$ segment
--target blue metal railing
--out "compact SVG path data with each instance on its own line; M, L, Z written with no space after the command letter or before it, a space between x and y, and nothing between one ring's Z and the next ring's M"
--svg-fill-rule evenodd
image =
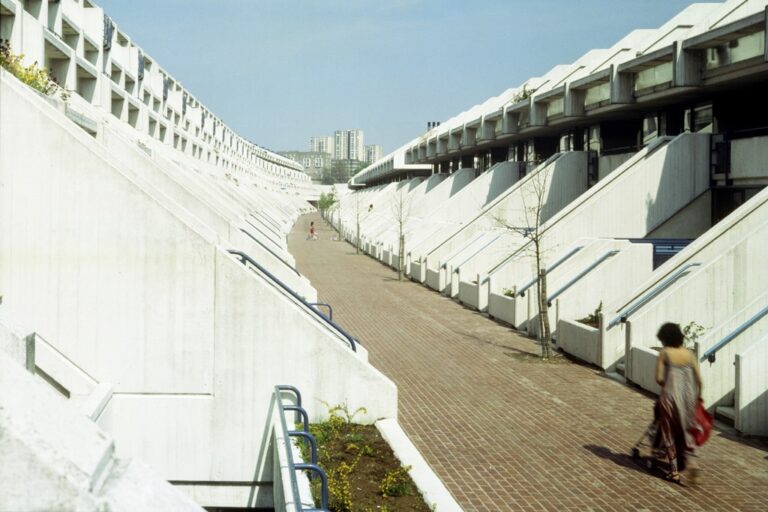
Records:
M280 423L283 435L286 442L286 460L290 474L291 494L298 512L328 512L328 487L326 474L317 464L317 449L315 437L308 430L308 426L305 422L305 431L299 431L289 430L285 418L285 411L290 409L303 411L304 418L308 415L301 405L301 395L297 387L286 385L275 385L274 390L274 395L280 417ZM309 471L320 476L321 480L321 508L305 509L302 504L296 477L296 471ZM310 442L312 463L294 463L293 454L290 441L290 437L300 437ZM295 393L297 404L289 406L282 405L281 391L287 391Z
M501 237L501 233L493 238L489 241L485 243L479 248L476 250L469 256L460 262L455 268L454 273L459 273L460 267L476 256L478 254Z
M716 353L726 345L741 334L767 314L768 314L768 305L760 310L754 315L706 351L701 358L701 360L707 359L710 363L714 363L716 360Z
M324 314L313 306L265 268L248 255L242 251L229 249L227 252L239 258L243 264L248 263L256 268L274 282L295 299L305 306L310 311L344 337L349 343L352 350L357 352L357 340L348 333L340 326L330 319Z
M264 236L267 241L268 241L274 246L278 249L282 250L282 246L281 248L275 241L271 239L269 235L252 222L246 218L246 222L254 229Z
M273 227L275 226L270 226L265 220L252 214L249 214L250 217L260 223L266 229L270 231L275 235L279 237L281 233L279 228Z
M562 287L547 298L548 303L551 307L551 302L585 276L605 261L620 252L619 250L612 250L607 252L570 280Z
M328 318L333 321L333 309L331 305L327 303L315 302L311 303L308 303L312 306L317 307L319 306L328 308L329 312Z
M546 275L550 273L578 252L583 249L583 246L579 246L574 248L547 268L545 271ZM538 278L534 278L521 288L517 291L517 295L521 297L525 296L525 292L538 282Z
M257 243L294 272L299 276L302 276L297 269L284 260L277 254L249 232L247 230L240 228L240 230Z
M691 268L702 265L699 263L693 262L685 265L673 273L666 279L654 287L639 299L623 310L614 318L610 321L607 327L611 328L619 323L623 323L634 313L672 284Z

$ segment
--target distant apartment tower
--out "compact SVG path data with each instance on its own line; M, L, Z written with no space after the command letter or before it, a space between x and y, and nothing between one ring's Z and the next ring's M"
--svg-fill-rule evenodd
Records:
M333 155L336 160L364 160L365 156L364 141L364 134L362 130L355 129L351 130L339 130L334 133L334 151Z
M369 163L373 163L383 158L383 147L380 145L365 145L365 161Z
M330 136L317 136L310 138L310 147L308 151L318 153L326 153L333 156L334 154L334 137Z

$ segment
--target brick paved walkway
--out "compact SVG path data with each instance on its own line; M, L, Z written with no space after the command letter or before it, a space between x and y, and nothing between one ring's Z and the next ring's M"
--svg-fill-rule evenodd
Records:
M391 378L399 388L399 422L465 510L489 512L509 510L768 510L768 442L740 439L729 430L719 430L701 451L700 464L703 471L699 487L676 486L650 474L629 458L628 452L651 418L652 399L607 378L594 368L568 362L546 365L524 355L537 352L532 342L416 283L396 281L396 273L368 256L356 256L353 246L330 240L334 234L317 214L300 218L288 242L300 270L311 279L322 300L332 303L336 320L361 340L368 350L370 362ZM305 241L310 219L319 227L319 242Z

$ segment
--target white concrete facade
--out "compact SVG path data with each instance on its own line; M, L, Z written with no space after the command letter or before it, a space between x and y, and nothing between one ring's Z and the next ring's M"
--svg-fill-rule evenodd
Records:
M9 40L14 53L25 55L25 63L39 62L47 69L51 69L59 84L77 97L133 129L134 136L156 141L198 161L212 164L222 171L245 177L263 187L301 194L307 193L311 183L301 165L247 141L232 130L165 70L110 19L103 9L90 0L63 0L55 2L3 0L0 12L0 38Z
M323 402L367 408L366 421L397 417L397 390L393 383L369 364L364 346L353 347L347 334L325 320L309 303L318 297L314 288L295 268L285 239L299 215L313 209L303 198L314 193L299 166L251 144L231 132L150 58L138 59L139 49L118 29L103 42L104 12L89 1L21 2L2 0L0 29L12 39L14 50L59 61L60 79L66 88L81 87L68 101L40 95L2 69L0 81L0 311L27 332L36 331L37 367L50 378L45 382L68 396L70 405L84 409L117 443L117 457L139 458L163 479L172 481L202 505L224 507L274 507L269 405L274 384L292 384L306 392L309 417L316 419L328 414ZM96 59L94 79L88 86L80 79L89 58ZM242 263L229 250L247 254L258 266ZM144 62L144 80L131 71Z
M535 334L536 289L528 242L523 234L493 226L490 218L508 209L509 226L524 226L523 209L532 202L526 189L542 165L563 179L552 185L542 207L551 211L540 222L551 306L550 316L559 347L609 371L625 371L628 379L650 390L656 389L652 373L655 330L665 321L706 323L708 335L700 340L702 357L724 339L729 342L706 373L707 405L730 408L738 429L755 429L752 418L738 417L737 410L761 411L765 387L737 389L747 380L734 374L736 357L745 375L759 367L752 354L760 354L763 320L747 322L767 305L762 297L764 269L756 267L764 252L762 203L768 183L767 154L768 114L764 100L768 62L766 39L768 4L765 0L729 0L721 3L693 4L656 29L635 30L608 49L591 50L571 64L559 65L441 123L430 123L428 131L358 173L350 182L359 189L346 200L351 205L360 197L373 201L416 176L410 166L430 166L412 197L438 175L442 182L419 196L419 205L408 224L406 270L410 277L493 317ZM380 218L370 230L367 220L361 223L366 251L391 266L397 259L395 228ZM482 206L468 197L492 191L485 178L499 165L516 166L524 177ZM599 329L575 321L595 311L603 305ZM333 220L349 240L354 231L347 215ZM460 182L461 192L447 191ZM740 395L751 405L736 404Z

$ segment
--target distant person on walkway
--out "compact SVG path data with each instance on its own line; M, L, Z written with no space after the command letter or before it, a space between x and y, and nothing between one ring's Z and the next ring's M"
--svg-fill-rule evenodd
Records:
M315 231L314 222L312 221L311 220L309 233L307 239L310 240L317 240L317 236Z
M689 464L691 480L694 484L699 471L692 462L687 460L687 455L693 453L696 446L692 431L700 428L695 414L696 408L701 398L702 382L698 362L694 353L683 346L684 336L678 324L672 323L664 323L656 334L663 346L658 356L656 368L656 381L662 388L657 404L658 417L662 444L670 463L670 470L665 479L676 483L680 483L680 474Z

